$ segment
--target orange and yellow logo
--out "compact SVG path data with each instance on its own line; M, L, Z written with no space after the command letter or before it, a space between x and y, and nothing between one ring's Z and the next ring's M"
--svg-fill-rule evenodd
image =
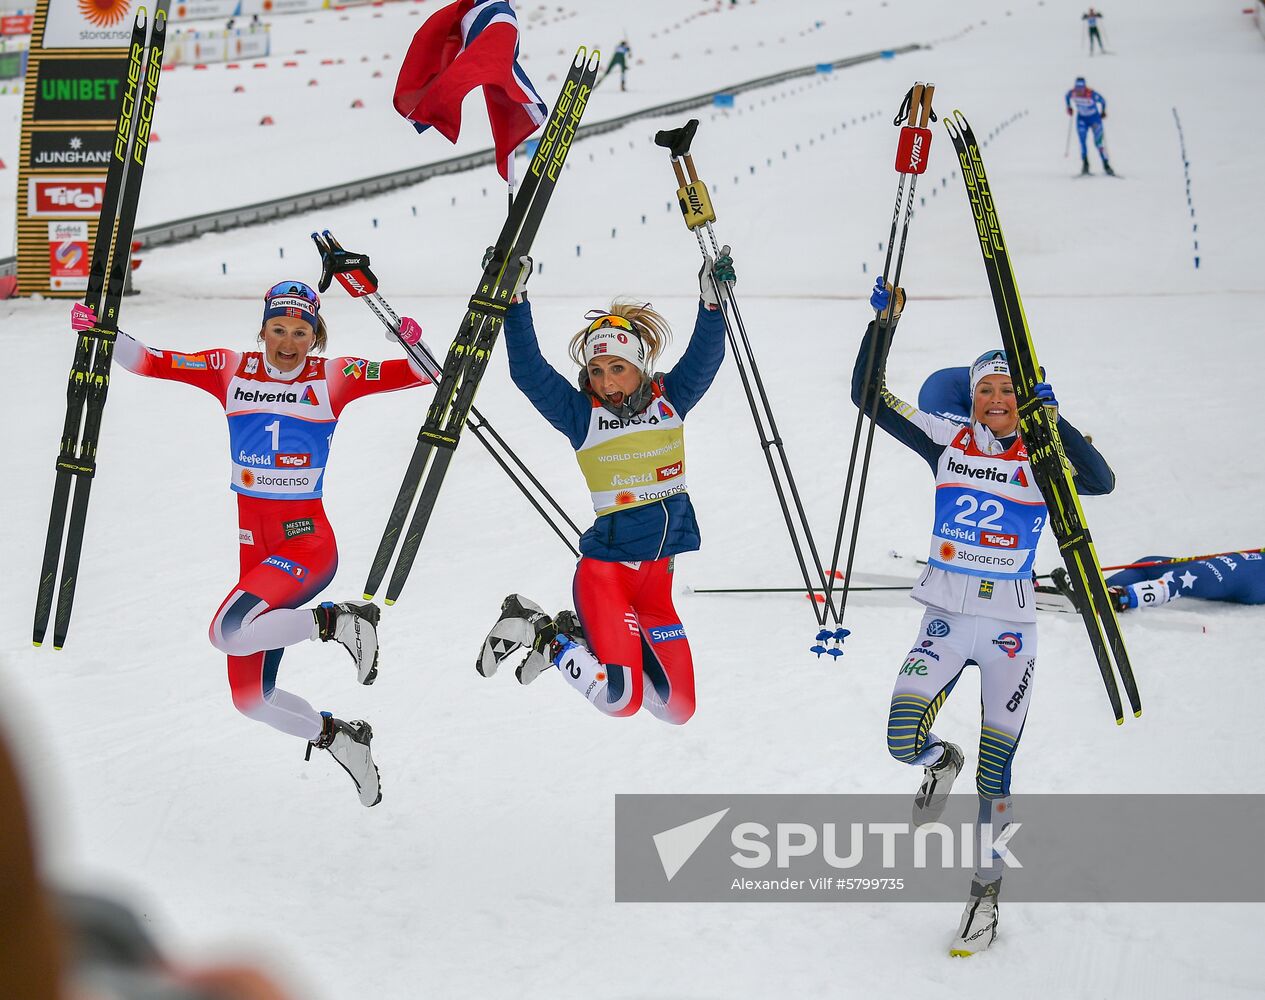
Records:
M130 0L78 0L78 7L85 20L97 27L111 27L122 21L128 13L130 5Z
M948 542L941 543L939 552L941 561L945 562L949 562L953 560L956 554L956 549L954 545Z

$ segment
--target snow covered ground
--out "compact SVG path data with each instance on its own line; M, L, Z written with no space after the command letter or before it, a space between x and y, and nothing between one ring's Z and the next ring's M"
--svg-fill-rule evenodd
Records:
M22 742L50 871L118 888L181 956L252 953L308 996L730 997L939 995L1073 997L1259 997L1265 978L1252 954L1265 907L1003 904L1002 935L988 956L954 964L944 957L959 908L945 905L656 906L613 903L613 795L618 792L913 792L919 775L887 758L883 730L891 682L920 614L902 595L855 595L846 656L829 665L806 653L814 624L803 598L725 598L683 593L686 587L794 584L795 568L732 365L690 419L691 484L705 548L678 561L678 606L696 652L700 711L685 728L601 718L552 675L527 688L471 669L478 644L505 593L519 589L552 608L568 599L571 562L474 441L461 446L409 589L385 616L382 678L358 689L341 653L317 646L287 653L281 682L340 715L373 721L385 801L367 812L332 764L234 713L205 625L236 576L232 495L226 490L223 419L200 393L118 375L111 393L72 632L61 654L27 644L70 353L63 303L0 302L0 334L19 371L2 403L11 436L0 627L0 716ZM1235 119L1265 79L1261 36L1237 8L1121 0L1103 23L1113 55L1086 59L1077 7L1056 3L743 3L662 34L681 6L602 4L527 32L528 69L544 93L557 50L594 40L609 49L626 30L637 58L627 95L605 84L589 110L593 120L774 70L915 40L939 41L927 51L741 96L730 113L704 113L694 150L737 264L742 308L819 540L832 539L854 414L845 387L891 217L895 105L914 78L935 80L939 113L961 107L989 143L984 151L1033 331L1067 417L1093 437L1119 476L1115 494L1085 502L1103 560L1259 545L1262 427L1249 413L1264 355L1255 318L1265 306L1256 257L1265 204L1250 195L1265 144ZM1260 611L1187 602L1124 621L1147 711L1117 730L1078 620L1043 617L1040 683L1015 770L1015 792L1265 792L1253 751ZM230 70L178 71L163 83L161 142L146 178L144 222L451 155L438 136L412 137L387 103L414 4L324 14L292 29L310 61L347 53L315 89L307 69L243 71L248 93L232 96ZM307 232L324 226L372 256L385 295L442 349L454 329L505 202L490 168L332 211L148 253L123 325L151 344L179 349L250 344L262 290L279 277L315 273ZM693 309L697 248L678 220L668 159L649 137L679 121L650 121L579 144L537 244L531 297L546 352L558 366L584 311L618 294L647 297L677 322L681 349ZM938 129L904 268L909 297L887 381L909 399L930 370L969 361L998 336L950 144ZM329 472L326 505L339 535L342 567L329 595L356 596L429 397L426 391L363 402L346 413ZM880 435L857 568L913 576L889 551L923 555L932 499L925 465ZM569 450L514 390L497 353L478 405L578 517L587 502ZM1119 179L1074 179L1061 97L1079 73L1110 100L1107 135ZM324 300L337 352L390 354L367 310L334 290ZM384 70L355 113L321 104L353 48L374 53ZM973 746L979 715L969 675L936 726ZM1174 107L1184 128L1195 217L1188 206ZM487 144L473 105L466 142ZM279 117L274 131L252 126L265 110Z

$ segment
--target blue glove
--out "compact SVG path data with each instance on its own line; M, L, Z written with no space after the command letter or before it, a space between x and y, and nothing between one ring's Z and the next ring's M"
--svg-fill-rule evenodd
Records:
M1034 385L1033 390L1035 398L1042 404L1048 406L1057 407L1058 403L1051 385L1047 382L1041 382Z
M877 311L882 311L886 309L890 301L890 293L885 286L884 278L881 276L876 279L870 299L870 303L873 309Z
M895 291L895 298L894 317L887 314L892 298L892 291L890 286L881 275L876 280L870 299L870 304L883 319L894 323L899 320L905 300L905 294L904 289L898 287Z

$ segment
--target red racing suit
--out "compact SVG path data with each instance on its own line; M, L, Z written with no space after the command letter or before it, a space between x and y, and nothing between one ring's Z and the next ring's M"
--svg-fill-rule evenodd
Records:
M215 614L209 629L211 644L228 655L228 672L234 705L244 714L290 734L314 741L322 729L321 715L304 699L276 687L276 674L285 647L313 637L314 619L304 606L330 583L337 567L337 545L321 503L323 475L338 418L346 404L364 396L427 384L430 380L407 360L373 362L351 357L328 358L310 357L294 372L284 373L270 366L261 352L239 352L218 348L189 354L151 349L120 332L114 358L132 373L186 383L210 393L224 408L229 423L233 489L238 495L240 576Z

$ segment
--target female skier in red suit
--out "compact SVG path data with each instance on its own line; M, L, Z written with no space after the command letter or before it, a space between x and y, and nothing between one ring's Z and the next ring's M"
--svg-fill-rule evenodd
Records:
M229 423L232 488L238 499L240 576L216 612L209 629L211 643L228 656L228 674L234 704L243 714L330 752L355 781L361 802L369 807L381 800L378 773L370 752L372 728L363 721L346 722L314 709L306 700L275 685L283 649L306 640L339 641L351 654L360 684L372 684L377 675L379 610L374 604L330 603L304 608L332 580L337 566L336 542L321 502L323 473L342 407L363 396L423 385L430 380L408 360L369 361L352 357L323 358L311 353L323 351L328 337L317 293L301 281L283 281L266 292L259 340L262 350L240 352L218 348L188 354L152 349L120 331L114 348L117 361L135 374L187 383L210 393L224 408ZM72 314L72 327L85 330L97 317L80 304ZM404 320L404 336L421 336L415 320Z

